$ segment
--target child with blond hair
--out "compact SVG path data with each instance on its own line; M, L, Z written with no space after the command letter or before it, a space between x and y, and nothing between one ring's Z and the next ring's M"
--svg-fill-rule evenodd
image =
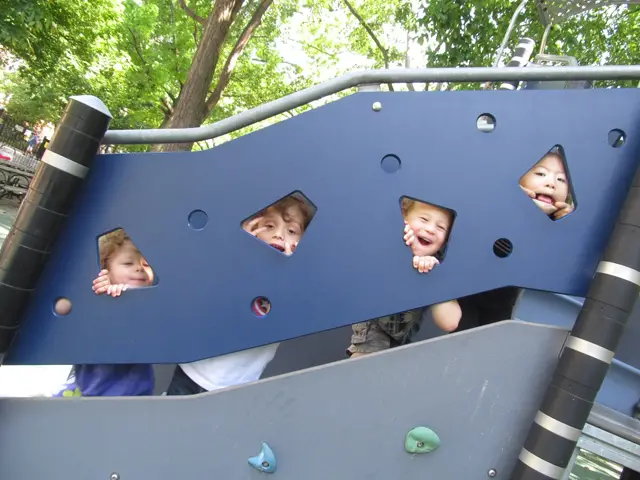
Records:
M154 388L154 373L151 365L143 364L99 364L97 365L74 365L70 377L61 390L53 395L58 397L79 396L131 396L152 395ZM154 275L147 261L122 229L118 229L99 237L99 251L101 272L94 282L93 290L97 293L107 293L115 298L129 288L138 288L153 285Z
M413 267L420 273L427 273L440 263L453 221L453 213L446 209L404 197L401 203L402 213L405 221L404 238L405 244L411 248L413 256L412 261ZM352 358L380 351L410 342L413 335L418 331L426 308L420 308L352 325L351 344L346 353ZM456 299L429 307L435 324L444 331L451 332L457 328L461 317L461 309Z
M242 351L179 365L167 391L167 395L191 395L228 387L258 380L275 355L280 343L275 343ZM245 230L270 246L287 255L293 254L313 215L311 207L303 200L292 194L260 212L242 225ZM269 313L270 305L266 299L258 299L251 305L255 315L262 316Z
M247 350L184 364L178 366L167 392L168 395L184 395L195 394L257 380L275 355L279 344L275 343ZM280 200L243 223L242 228L268 245L288 256L293 254L313 215L313 209L303 200L294 194ZM115 297L132 288L150 285L153 280L153 272L141 255L138 264L132 258L124 259L116 255L109 261L102 259L104 250L106 256L114 249L106 245L101 248L101 264L103 269L94 281L93 288L96 294L105 294ZM256 299L251 306L256 315L263 316L268 314L271 306L266 299ZM152 372L150 365L138 366L146 372ZM115 250L116 254L122 251L131 251L123 246ZM126 268L132 261L141 268ZM119 260L127 261L126 265ZM80 390L84 393L81 385Z

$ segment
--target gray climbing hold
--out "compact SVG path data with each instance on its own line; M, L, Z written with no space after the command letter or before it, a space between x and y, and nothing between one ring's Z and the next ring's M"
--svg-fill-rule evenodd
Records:
M437 434L432 430L426 427L416 427L408 432L405 439L405 450L409 453L416 454L425 453L429 453L437 449L440 445L440 440Z
M262 442L262 449L259 455L252 457L248 459L248 463L254 468L262 472L267 473L275 473L277 464L275 456L268 444Z

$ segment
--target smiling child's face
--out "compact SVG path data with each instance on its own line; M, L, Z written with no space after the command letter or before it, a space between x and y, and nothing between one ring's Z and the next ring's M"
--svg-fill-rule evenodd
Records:
M132 286L149 286L152 284L154 275L151 268L135 246L130 240L126 240L111 256L108 261L107 267L111 284L126 284Z
M560 158L555 155L547 155L522 177L520 181L521 186L535 193L534 203L547 214L553 214L557 209L555 202L566 202L569 194L569 188L564 165Z
M451 225L451 215L445 210L431 205L415 202L408 208L405 219L414 233L416 239L411 246L412 252L414 256L433 256L441 249L445 242Z

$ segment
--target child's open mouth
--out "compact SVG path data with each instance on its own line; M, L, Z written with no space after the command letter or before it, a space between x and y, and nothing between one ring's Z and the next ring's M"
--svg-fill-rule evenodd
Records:
M553 200L550 196L542 194L537 194L535 199L541 202L546 203L552 205L554 205L554 201Z
M283 246L276 244L270 244L270 246L284 253L285 252L285 248Z
M432 244L433 243L431 240L417 236L416 238L419 244L423 246L428 246Z

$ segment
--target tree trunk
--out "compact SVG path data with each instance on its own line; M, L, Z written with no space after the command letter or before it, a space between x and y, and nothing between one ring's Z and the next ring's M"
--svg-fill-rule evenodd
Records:
M206 20L201 40L194 57L187 77L174 109L169 128L178 128L197 127L202 124L206 116L206 100L219 59L221 50L230 28L244 0L216 0L212 12ZM190 151L193 143L156 145L152 150L173 151Z

